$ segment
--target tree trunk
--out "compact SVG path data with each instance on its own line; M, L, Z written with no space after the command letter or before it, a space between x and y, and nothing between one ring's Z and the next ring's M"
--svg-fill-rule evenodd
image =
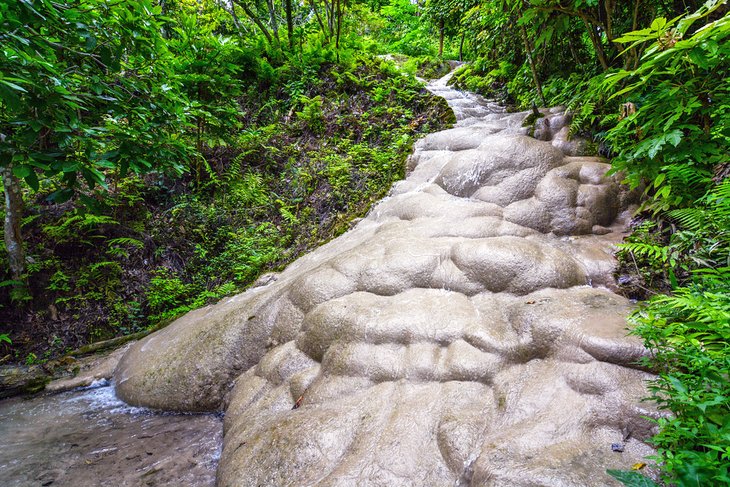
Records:
M579 16L584 23L587 30L588 30L589 36L596 52L597 57L604 71L608 71L609 67L603 48L599 34L597 33L594 25L587 19L583 16Z
M284 3L286 15L287 26L287 30L290 48L293 52L294 48L294 35L293 33L294 29L293 25L292 8L292 0L285 0Z
M444 21L442 18L439 23L439 48L438 57L442 57L443 53L444 35L445 26L444 25Z
M271 35L265 25L261 21L249 7L245 0L235 0L236 4L240 5L246 14L255 24L266 38L268 43L271 45L273 42Z
M330 37L333 37L335 33L335 0L330 1L324 0L324 4L327 17L327 21L329 32Z
M336 36L335 43L337 62L340 62L340 57L339 53L340 43L341 29L343 12L342 9L341 0L336 0Z
M323 22L318 9L314 1L315 0L309 0L311 6L322 32L325 37L325 43L329 43L330 37L329 33L325 26L324 22Z
M538 95L542 103L543 107L547 105L543 95L542 89L534 62L531 48L528 39L525 27L523 24L520 28L526 52L526 54Z
M572 40L568 36L567 43L573 60L577 67L580 63L580 60L578 55L574 47Z
M2 168L2 182L4 187L5 201L4 239L8 257L10 269L14 280L21 281L25 270L25 258L22 245L21 224L23 205L22 195L19 181L12 171L12 166L9 164Z
M273 0L267 0L267 4L269 12L270 22L271 27L273 32L273 35L277 42L277 44L280 44L280 40L278 32L278 25L276 17L276 12L274 6Z
M234 26L240 33L243 29L237 14L236 15L235 3L230 3L230 11L228 7L225 2L220 2L220 6L230 14L232 18Z
M462 31L459 48L459 61L462 62L463 62L463 48L465 40L465 33L466 32Z
M624 68L626 70L637 69L639 63L640 57L639 51L636 46L631 49L631 55L626 57ZM638 28L639 8L640 0L635 0L632 18L632 31L636 31Z

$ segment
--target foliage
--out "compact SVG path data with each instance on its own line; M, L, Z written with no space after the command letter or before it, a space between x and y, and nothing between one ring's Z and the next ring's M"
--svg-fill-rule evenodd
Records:
M300 57L263 61L238 48L228 50L225 59L238 60L240 71L207 70L195 59L208 59L206 50L220 41L207 39L214 32L191 33L187 41L171 31L171 45L185 41L187 48L174 47L185 54L173 62L184 90L193 98L199 91L223 98L221 82L230 90L241 89L238 96L206 108L221 124L228 110L237 109L226 125L196 124L184 133L185 143L195 147L191 173L180 175L166 173L114 175L106 194L92 196L99 203L93 211L74 200L63 203L48 202L45 197L53 188L43 188L35 198L25 188L28 213L23 229L28 242L30 302L0 308L1 331L12 337L15 360L23 361L29 352L41 357L98 340L154 326L246 288L264 271L277 269L309 249L347 229L350 218L364 213L404 172L404 160L416 135L442 127L448 120L446 106L425 94L418 82L401 74L391 63L369 57L349 55L342 48L339 65L332 49L303 49ZM62 341L56 346L34 334L40 330ZM0 287L0 304L9 304L9 286ZM205 105L191 98L191 114ZM199 153L197 147L199 133L203 135ZM199 160L202 173L193 169Z
M414 57L437 55L437 46L432 34L430 26L420 21L418 5L406 0L392 0L382 7L379 13L383 20L383 27L371 34L381 46L380 51L384 53L398 53Z
M452 78L451 83L458 88L468 90L499 101L505 103L511 103L513 100L510 96L506 88L510 80L514 79L517 73L517 66L505 60L497 61L493 61L488 58L478 58L477 60L458 69Z
M188 101L181 93L162 34L165 24L160 7L152 5L149 0L110 3L97 0L79 0L69 5L56 5L49 1L25 1L2 3L0 65L0 104L0 131L7 138L0 156L2 166L12 165L14 174L35 190L39 189L40 179L59 175L53 182L72 188L78 186L80 177L89 189L107 185L105 169L117 169L122 176L127 172L144 173L154 169L181 172L189 150L178 136L186 126ZM60 188L51 195L55 202L71 197L69 190ZM84 195L85 202L93 204L93 200Z
M315 134L321 134L324 128L324 116L322 110L322 97L320 96L309 98L304 95L300 95L299 102L302 106L302 110L295 112L298 119L302 121L306 129Z
M633 187L647 182L645 207L659 223L642 225L620 249L625 263L629 256L649 290L660 289L668 294L655 294L631 316L634 331L655 354L644 363L660 374L650 387L653 400L669 414L656 420L660 431L653 439L664 482L680 485L717 485L729 483L730 437L730 287L730 181L717 177L728 164L726 149L730 139L729 94L723 75L728 70L730 19L722 2L708 1L698 12L668 20L660 16L644 29L632 31L615 40L624 45L624 53L640 47L644 53L634 68L608 74L602 88L614 99L624 100L625 113L605 135L616 154L613 171L621 171Z
M427 80L440 78L447 74L451 69L449 63L440 58L431 56L410 57L403 63L402 68L405 72L415 75Z
M686 287L677 288L671 296L661 295L654 298L632 316L632 321L636 326L635 333L643 337L647 346L656 351L649 364L660 368L661 374L651 387L653 397L662 409L671 411L672 415L657 420L661 432L652 439L657 447L657 460L662 466L667 481L684 485L716 485L729 483L730 479L728 468L730 456L730 387L727 379L730 371L730 298L727 287L730 277L730 266L716 269L704 269L695 273L691 283Z
M651 479L635 471L623 471L610 469L606 472L627 487L657 487L658 484Z
M631 255L645 273L653 275L668 273L673 286L671 294L657 294L639 308L629 320L635 326L633 333L642 337L654 355L644 363L660 373L651 386L652 397L661 408L672 413L657 420L660 430L653 440L658 449L656 457L668 482L683 485L710 485L723 484L729 482L728 461L730 454L730 355L730 251L730 180L715 187L692 207L673 210L667 214L678 228L665 244L653 238L650 225L646 224L631 237L636 241L621 245L622 251Z
M656 19L649 28L629 33L617 40L634 45L651 42L638 69L631 71L621 70L607 76L606 87L610 89L621 84L626 86L614 92L612 97L624 97L636 107L635 112L619 121L607 134L607 140L618 154L613 164L615 171L625 171L629 182L635 187L643 180L649 181L647 188L654 196L646 205L655 213L690 204L707 191L714 167L727 161L726 148L730 139L730 88L724 79L730 57L730 16L726 15L705 25L690 36L690 28L699 20L705 18L721 6L721 2L708 2L708 6L695 14L669 21L663 18Z

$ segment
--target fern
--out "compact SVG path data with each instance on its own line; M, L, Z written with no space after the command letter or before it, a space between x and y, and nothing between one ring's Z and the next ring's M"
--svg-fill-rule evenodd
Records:
M144 243L141 241L133 238L123 237L119 237L121 238L116 238L108 240L107 243L110 247L113 246L129 246L141 249L144 247Z
M670 164L663 167L663 171L666 175L668 181L674 185L684 185L693 188L705 188L711 180L712 173L706 169L690 165L682 164Z
M29 225L34 221L40 217L40 214L34 214L32 215L24 216L21 221L21 227L25 227Z
M107 269L111 272L121 272L121 267L118 262L108 261L103 261L91 264L88 268L92 275L98 275L99 272L104 272L105 269Z
M596 107L596 103L592 101L587 101L577 106L577 110L573 107L571 112L573 115L569 129L569 134L572 136L579 133L587 125L589 125L594 122L597 116L594 112Z
M730 180L726 180L711 190L703 200L707 204L713 207L713 209L719 219L724 220L725 223L730 222Z
M84 235L88 234L91 230L95 230L104 225L120 225L117 221L108 216L89 213L78 213L66 219L59 225L45 225L41 228L47 236L59 242L65 242L77 240Z
M229 184L228 193L232 203L241 205L251 208L266 207L270 205L270 194L265 180L259 173L253 172L247 172L243 177Z
M694 289L690 288L680 288L675 291L674 295L662 295L653 300L657 304L666 306L677 312L686 314L685 318L687 322L696 326L699 324L714 324L718 328L723 325L726 327L730 318L730 309L727 302L727 297L717 293L707 292L698 292Z
M628 251L636 256L642 256L665 264L669 258L669 251L668 247L645 242L629 242L627 243L616 244L620 250Z
M124 258L128 258L129 256L128 248L131 247L141 249L144 247L144 243L137 239L125 237L121 237L108 240L107 243L108 249L107 254L111 256L116 256Z
M229 165L226 171L222 177L223 180L228 184L240 178L242 171L242 158L243 158L240 154L232 160Z
M684 208L670 211L666 214L680 226L696 232L705 226L707 221L707 212L703 208L692 207L688 208Z

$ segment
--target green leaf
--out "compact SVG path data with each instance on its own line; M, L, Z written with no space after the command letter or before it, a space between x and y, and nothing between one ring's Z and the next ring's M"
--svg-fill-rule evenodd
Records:
M16 177L21 178L25 178L29 176L32 171L32 167L30 167L26 165L19 165L13 167L13 173Z
M667 25L667 21L666 18L661 17L659 18L654 19L651 25L651 30L655 31L659 31L663 29Z
M653 184L655 188L659 187L665 179L666 177L666 173L659 173L654 180Z
M675 389L679 392L684 395L686 395L688 391L687 388L680 380L673 376L668 376L667 378L674 388Z
M48 196L47 200L58 204L63 203L71 199L74 194L74 190L67 188L55 191Z
M37 176L35 172L31 170L29 174L28 175L24 177L25 183L35 191L39 191L39 181Z
M0 287L16 286L20 286L25 285L25 283L21 281L13 280L6 280L1 282L0 283Z
M678 146L682 138L683 134L680 130L674 130L666 134L666 140L671 143L674 147Z
M0 85L0 97L7 105L10 109L16 111L20 109L22 105L21 104L20 98L16 92L16 91L10 89L4 85Z
M625 471L610 469L605 472L607 473L627 487L659 487L659 485L651 479L638 472L632 471Z
M2 83L8 87L16 91L27 93L26 89L16 84L11 82L6 79L0 78L0 83Z

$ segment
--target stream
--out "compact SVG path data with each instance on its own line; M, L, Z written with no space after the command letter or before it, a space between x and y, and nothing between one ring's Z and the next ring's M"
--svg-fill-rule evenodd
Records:
M222 434L222 419L214 414L198 415L166 414L129 406L117 399L109 382L102 381L97 385L84 389L28 399L14 398L0 402L0 484L5 487L38 486L140 486L144 485L167 486L214 486Z
M651 434L652 405L641 402L649 374L634 365L646 352L638 338L626 336L625 319L633 304L614 293L612 248L622 239L635 197L606 173L610 165L603 158L582 156L581 142L568 140L569 117L558 109L544 110L533 131L521 125L529 113L511 113L480 97L450 89L447 77L429 83L428 89L447 100L457 117L456 127L420 139L408 163L408 175L352 229L241 294L192 312L129 348L113 374L114 389L108 385L30 399L0 401L0 473L3 485L183 485L187 486L380 485L600 486L619 485L604 473L608 468L627 469L653 452L645 441Z

